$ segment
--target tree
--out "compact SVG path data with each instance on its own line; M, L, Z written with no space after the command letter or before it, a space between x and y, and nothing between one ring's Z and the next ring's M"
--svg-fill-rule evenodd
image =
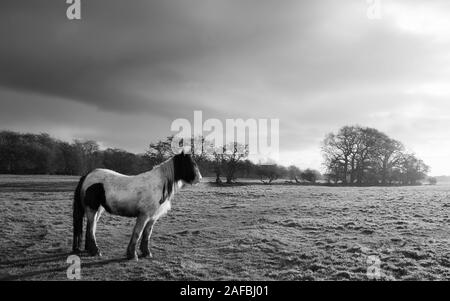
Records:
M221 176L223 172L224 162L225 161L224 156L226 149L225 147L218 147L216 148L212 147L211 149L213 150L209 158L212 164L211 165L212 172L213 172L215 176L215 180L216 184L222 184Z
M159 164L170 158L170 157L174 155L172 148L172 144L173 136L168 136L165 140L161 140L155 143L151 143L148 150L145 154L150 163L154 166Z
M287 174L287 169L282 166L281 166L275 164L271 165L261 165L257 166L257 173L259 177L261 182L265 184L271 184L273 181L283 177Z
M429 177L428 180L429 184L432 185L436 185L437 183L438 182L436 177Z
M356 148L356 180L358 185L361 185L366 179L366 183L369 182L366 177L368 169L374 175L373 166L374 159L379 151L380 147L385 135L377 130L372 128L365 128L357 127L358 136Z
M429 167L421 160L416 157L412 154L405 154L403 158L400 169L402 175L401 180L403 185L417 185L419 181L425 179L427 174L429 171Z
M248 146L239 144L236 142L231 143L224 147L224 151L220 157L222 161L221 165L222 165L225 173L226 179L226 183L231 184L235 179L235 174L237 170L239 163L247 158L249 153Z
M301 173L301 177L303 181L304 180L314 184L321 178L321 174L318 171L310 169L306 169L305 171Z
M71 175L80 175L83 173L82 166L81 157L78 153L76 147L66 142L60 142L59 145L60 156L62 164L62 167L58 170L58 174Z
M287 172L288 176L290 180L294 180L296 183L300 183L301 173L302 173L300 169L297 167L293 165L292 165L288 167Z
M404 147L402 143L389 137L385 134L375 129L366 127L354 126L347 126L340 129L337 134L331 133L326 136L323 143L322 150L324 158L324 164L327 170L327 179L336 183L365 185L380 184L384 185L396 182L417 184L424 176L428 172L428 168L424 163L413 156L404 153Z
M0 135L0 168L3 173L14 173L17 169L17 164L19 159L19 155L18 150L20 146L21 136L17 133L9 131L3 131Z
M327 166L332 168L329 171L336 175L337 178L347 185L349 179L348 178L350 173L350 183L353 184L355 173L358 150L358 144L360 136L360 128L355 126L345 126L339 130L337 134L331 133L327 135L323 143L322 150Z
M252 177L256 177L256 169L257 165L256 165L251 161L247 159L239 163L238 170L241 171L243 177L248 178Z
M136 166L135 167L134 163L136 159L136 155L125 151L120 149L116 149L108 148L103 153L103 167L125 174L134 174Z
M396 140L390 138L384 135L381 138L380 146L377 151L376 158L377 166L380 172L381 176L381 184L385 185L392 180L391 179L393 169L398 167L401 161L403 155L404 147L402 143Z
M82 174L86 174L94 169L102 166L100 149L99 145L96 141L90 140L74 140L74 146L78 154L81 164L81 168Z

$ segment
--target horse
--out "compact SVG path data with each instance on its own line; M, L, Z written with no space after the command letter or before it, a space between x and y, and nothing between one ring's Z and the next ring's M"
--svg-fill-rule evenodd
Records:
M149 242L153 227L157 220L171 209L171 201L175 193L187 184L195 185L199 183L202 177L197 165L190 154L181 152L147 172L133 176L127 176L108 169L96 169L81 177L75 190L73 206L73 253L81 253L81 248L84 216L86 215L87 223L85 242L85 250L91 256L102 256L96 241L96 227L101 215L106 210L109 214L130 217L135 217L136 221L127 250L127 258L138 260L136 249L137 242L141 239L140 248L143 257L152 257L149 246Z

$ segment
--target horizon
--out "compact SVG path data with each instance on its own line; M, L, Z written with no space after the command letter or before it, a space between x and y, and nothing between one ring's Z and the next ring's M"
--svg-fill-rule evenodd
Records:
M183 118L191 120L195 110L202 110L206 118L227 119L278 118L280 122L280 165L322 170L321 142L327 133L337 131L341 126L355 124L375 128L398 140L431 167L430 176L450 175L450 133L450 110L448 80L450 76L450 23L445 12L450 11L450 2L442 0L427 2L401 0L381 1L379 18L369 18L367 0L301 2L297 1L245 0L237 2L219 1L136 1L132 4L117 0L100 0L82 4L82 20L66 19L66 3L47 0L32 3L22 0L6 0L0 14L0 35L4 43L0 43L0 128L19 132L44 133L65 141L77 139L96 140L102 148L115 147L134 153L144 153L149 143L171 135L170 126L174 119Z
M120 148L113 146L107 146L103 145L97 141L92 140L98 143L100 151L104 151L108 149L114 149L118 150L123 151L137 155L144 155L147 150L144 150L140 152L136 152L122 148ZM42 132L37 133L27 132L20 132L12 131L20 134L31 134L35 135L46 134L50 135L51 138L65 142L73 143L77 140L83 141L87 141L90 139L77 138L70 141L62 139L55 137L48 133ZM323 175L327 171L324 171L323 167L319 169L309 166L300 166L293 164L284 164L277 162L274 164L285 167L295 166L302 170L312 169L318 171ZM428 177L450 177L450 174L441 174L435 175L428 173ZM249 158L246 159L250 160L253 164L258 165L259 163ZM0 132L5 131L11 131L7 129L0 129ZM149 141L148 146L151 143L155 143L158 141Z

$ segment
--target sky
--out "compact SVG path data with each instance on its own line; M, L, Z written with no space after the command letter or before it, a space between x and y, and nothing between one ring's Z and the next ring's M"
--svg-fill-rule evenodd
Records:
M277 118L280 123L280 163L321 169L320 145L326 134L346 125L358 125L374 127L399 140L430 166L432 175L450 174L450 1L388 0L316 0L312 1L286 0L132 0L81 0L81 20L68 20L66 14L67 4L62 0L2 0L0 6L0 130L14 130L24 132L46 132L60 139L95 139L104 147L118 147L134 152L144 153L150 142L171 135L170 126L175 119L184 118L192 120L195 110L202 110L204 119ZM369 18L368 10L373 1L379 4L379 18Z

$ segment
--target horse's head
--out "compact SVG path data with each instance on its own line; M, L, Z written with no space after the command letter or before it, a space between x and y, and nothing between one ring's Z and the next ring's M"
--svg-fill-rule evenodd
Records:
M186 154L183 152L178 154L173 157L175 181L182 181L189 184L194 185L198 184L202 178L199 169L197 165L190 154Z

